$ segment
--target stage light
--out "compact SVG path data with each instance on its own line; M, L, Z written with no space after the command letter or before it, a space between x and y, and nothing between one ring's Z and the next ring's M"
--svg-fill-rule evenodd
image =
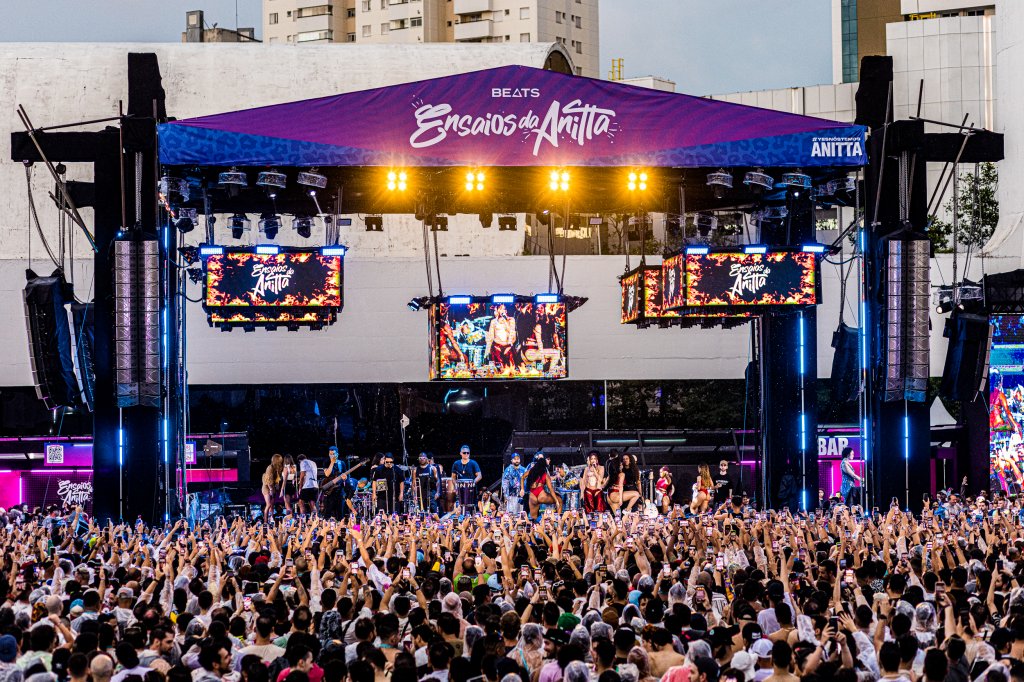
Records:
M232 235L234 239L238 240L242 238L244 232L251 230L251 223L245 214L235 214L231 216L229 223Z
M177 177L164 175L159 179L158 191L172 207L188 201L190 193L190 189L187 181Z
M199 246L199 256L203 258L210 256L217 255L223 255L225 249L221 246Z
M517 218L513 215L509 215L507 216L499 216L498 221L499 231L517 231Z
M258 225L259 231L264 233L267 239L272 240L276 238L281 225L281 220L278 215L271 213L262 213Z
M434 216L430 223L431 231L436 232L441 231L448 232L448 216Z
M387 189L390 191L405 191L407 188L407 180L408 176L406 171L402 170L390 170L387 175Z
M347 251L347 247L339 245L335 246L326 246L321 248L321 255L326 256L344 256Z
M173 222L176 229L182 233L187 233L192 231L196 225L197 210L193 208L183 208L178 210L178 215Z
M365 228L367 232L383 232L383 223L382 216L378 214L379 215L368 215L364 217Z
M743 183L749 188L751 192L758 195L766 191L772 190L774 186L774 179L769 175L763 172L761 167L754 171L747 172L744 177Z
M563 169L559 170L551 170L549 176L549 190L565 192L569 190L570 184L570 174L568 170Z
M297 216L292 219L292 227L300 237L308 239L311 237L311 231L313 223L313 218L309 216Z
M229 188L246 187L248 186L246 173L241 171L233 166L229 171L223 172L218 175L218 184Z
M648 175L646 171L631 171L628 175L627 188L631 191L647 191L647 185Z
M515 296L508 294L497 294L492 296L492 303L497 304L511 304L515 302Z
M707 175L707 185L713 188L714 198L721 199L724 197L727 190L731 190L733 186L733 177L722 168L718 171Z
M801 172L799 168L794 172L786 173L782 175L781 184L797 190L802 189L809 189L812 185L812 181L810 176Z
M535 302L539 304L549 304L558 303L560 299L559 294L555 293L544 293L535 295Z
M483 228L490 228L493 223L493 213L479 213L479 219L480 223Z
M185 272L192 283L197 284L202 282L204 278L204 273L201 268L196 267L186 269Z
M801 247L803 252L820 254L825 252L825 245L821 244L806 244Z
M430 301L429 297L417 297L410 300L407 304L410 310L417 311L428 305Z
M718 219L716 215L707 213L697 213L694 220L695 226L701 237L708 237L711 231L717 229Z
M471 296L448 296L448 303L451 305L467 305L471 304L472 300Z
M327 182L327 177L317 172L317 168L312 168L308 171L300 172L297 177L297 184L311 188L308 192L314 193L316 189L325 189Z
M483 191L485 186L485 173L481 170L471 170L466 173L465 180L465 187L466 191Z
M684 252L688 255L704 255L708 254L710 250L708 246L687 246Z
M256 253L262 255L278 255L280 252L280 248L276 245L258 245L254 248Z
M762 245L748 245L744 247L744 254L763 254L767 253L767 247Z
M184 261L186 266L190 266L199 261L199 249L195 246L184 246L178 248L177 251Z
M275 198L279 189L284 189L287 183L286 176L282 173L275 170L271 170L258 173L256 185L265 188L269 197Z

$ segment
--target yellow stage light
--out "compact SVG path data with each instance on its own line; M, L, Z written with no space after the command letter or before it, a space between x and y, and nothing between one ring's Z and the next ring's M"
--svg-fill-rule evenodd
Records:
M407 188L407 181L408 177L406 171L402 170L390 170L387 175L387 189L390 191L405 191Z
M549 177L549 187L551 191L558 191L565 192L569 190L570 184L570 173L566 170L551 170Z
M465 189L468 191L483 191L485 187L485 173L479 169L475 171L467 171L465 179Z
M631 171L628 175L627 187L629 191L646 191L648 184L648 175L646 171Z

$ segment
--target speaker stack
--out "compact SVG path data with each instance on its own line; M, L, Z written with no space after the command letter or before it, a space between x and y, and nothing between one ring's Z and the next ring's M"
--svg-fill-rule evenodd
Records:
M992 329L987 316L960 312L955 312L946 322L944 335L949 341L946 358L940 389L940 395L945 398L960 401L969 402L974 400L978 393L986 390L985 383L987 378L992 337Z
M48 409L77 406L80 401L77 381L71 354L71 332L65 305L73 299L73 294L61 271L57 270L47 277L42 277L28 269L24 298L26 320L29 338L31 367L37 395Z
M886 239L885 364L883 401L903 400L922 402L926 400L929 371L930 276L929 267L930 243L928 239L904 238Z
M144 406L159 407L161 394L160 337L160 284L158 243L154 240L122 240L114 242L114 304L115 382L118 407Z

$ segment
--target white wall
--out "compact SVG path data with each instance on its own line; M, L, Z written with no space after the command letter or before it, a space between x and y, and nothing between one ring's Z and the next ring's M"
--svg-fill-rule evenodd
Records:
M354 252L345 262L345 308L336 324L324 331L224 332L209 328L200 304L188 304L189 377L192 384L322 383L427 381L427 317L424 311L414 313L405 306L411 298L427 294L422 259L365 259ZM624 257L581 256L568 258L565 292L590 299L569 317L570 379L688 379L741 378L748 359L749 325L730 330L638 328L619 324L620 291L617 277L624 271ZM482 294L500 292L532 293L547 290L548 260L544 257L442 259L442 280L446 293ZM11 322L0 327L0 386L32 384L21 298L25 261L0 260L0 318ZM839 273L836 265L822 265L823 305L818 307L819 375L828 376L831 370L831 336L839 320ZM933 377L941 374L947 344L942 337L944 318L932 312L931 369ZM857 272L848 278L846 324L857 325ZM936 285L951 278L950 256L932 262L932 282ZM88 297L91 263L82 260L76 270L79 297ZM190 284L189 296L199 298L199 286ZM980 275L980 262L975 258L972 277ZM49 272L36 261L38 272Z

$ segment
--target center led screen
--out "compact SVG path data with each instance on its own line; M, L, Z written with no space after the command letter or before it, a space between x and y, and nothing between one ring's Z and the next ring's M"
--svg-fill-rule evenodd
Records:
M341 256L325 256L313 251L272 254L259 254L244 252L232 252L209 256L206 261L205 307L210 308L235 307L263 307L340 308L342 304L341 283Z
M430 316L430 378L441 380L561 379L567 377L567 309L564 302L542 304L520 298L508 303L493 303L490 298L479 298L465 304L437 303Z

